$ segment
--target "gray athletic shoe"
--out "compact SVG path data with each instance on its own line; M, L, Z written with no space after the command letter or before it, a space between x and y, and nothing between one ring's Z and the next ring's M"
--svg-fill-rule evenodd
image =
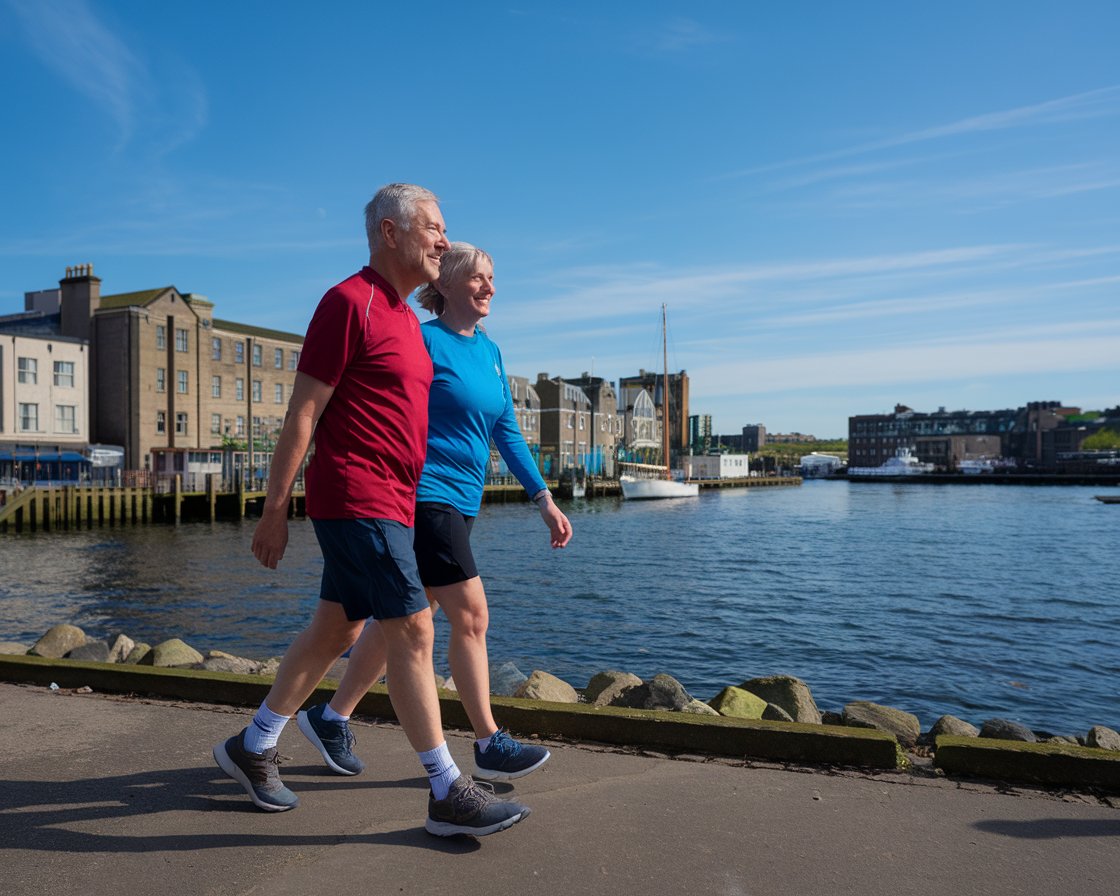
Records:
M438 836L451 836L459 834L482 836L498 832L510 827L528 816L531 812L528 807L513 801L501 800L494 796L492 785L475 783L469 776L461 775L452 785L446 798L438 801L430 793L428 815L424 828L431 834Z
M246 728L238 734L215 746L213 750L214 758L220 768L242 786L254 804L263 810L276 812L289 810L298 806L299 798L281 782L278 771L280 761L276 747L259 754L249 752L244 747L244 736Z

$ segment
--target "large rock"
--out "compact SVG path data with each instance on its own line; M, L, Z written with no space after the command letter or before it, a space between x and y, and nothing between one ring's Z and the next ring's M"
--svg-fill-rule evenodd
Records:
M84 632L78 627L68 624L59 624L48 630L30 649L29 654L54 659L63 658L66 654L85 643L87 638Z
M128 656L136 645L133 639L123 634L118 634L110 639L109 662L116 663L121 663L126 662Z
M542 701L566 703L577 703L579 699L577 692L570 684L554 676L540 670L534 670L524 683L517 689L516 697Z
M79 661L105 663L109 662L110 650L109 645L103 641L88 640L83 644L71 650L66 656L67 659Z
M799 679L791 676L777 675L751 679L742 683L738 687L755 695L785 711L793 721L814 724L821 724L821 714L807 685Z
M28 652L28 646L15 642L0 641L0 655L26 655Z
M198 651L188 645L180 639L173 638L156 645L140 660L140 664L162 667L194 666L203 662L203 657Z
M1001 719L992 719L983 723L978 737L985 738L1034 743L1038 740L1034 733L1027 727L1013 721Z
M667 674L659 673L647 682L624 689L609 705L649 710L682 711L693 699L678 681Z
M756 720L761 719L767 705L766 701L748 691L735 687L726 687L707 704L720 715L736 718Z
M1085 740L1087 746L1108 750L1116 751L1120 751L1120 733L1114 730L1104 726L1095 726L1089 730Z
M151 646L143 642L136 642L123 661L125 664L141 664L151 650Z
M866 701L855 701L844 706L843 717L845 726L874 729L894 736L905 749L914 747L920 734L920 724L916 716L901 710Z
M513 696L517 690L528 678L514 663L508 661L498 665L490 666L490 693L499 696Z
M942 715L934 724L928 733L931 739L941 735L978 738L980 732L975 726L952 715Z
M718 712L706 703L698 699L692 699L689 703L684 706L681 711L687 713L702 715L719 716Z
M259 662L242 657L235 656L218 650L211 650L199 666L203 670L239 674L256 674L260 666Z
M767 703L763 712L761 718L768 721L793 722L796 721L792 716L778 705L771 703Z
M586 702L602 706L609 705L626 688L642 685L642 680L632 673L610 670L598 673L592 677L584 691L583 698Z

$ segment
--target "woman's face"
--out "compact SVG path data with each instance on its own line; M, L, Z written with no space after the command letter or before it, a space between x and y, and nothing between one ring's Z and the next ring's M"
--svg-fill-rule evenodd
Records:
M493 270L492 264L483 257L479 257L473 265L467 268L451 284L442 284L444 297L448 307L456 316L468 316L477 319L485 318L489 313L491 300L495 292Z

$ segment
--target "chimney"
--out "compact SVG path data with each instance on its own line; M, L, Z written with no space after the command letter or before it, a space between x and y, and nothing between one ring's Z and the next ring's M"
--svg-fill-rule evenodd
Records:
M65 278L60 281L61 310L61 335L90 340L90 321L100 304L100 278L94 276L92 264L81 264L67 267Z

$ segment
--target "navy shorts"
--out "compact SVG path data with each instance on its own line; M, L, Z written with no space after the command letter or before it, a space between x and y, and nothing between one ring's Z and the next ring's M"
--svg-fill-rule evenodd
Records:
M324 558L320 599L341 604L349 620L401 618L428 609L429 605L418 573L413 546L413 530L396 521L381 519L349 519L323 520L315 519L313 524Z
M421 582L429 588L455 584L479 576L469 541L475 517L466 517L455 508L447 504L430 502L419 502L416 507L415 522L415 554Z

